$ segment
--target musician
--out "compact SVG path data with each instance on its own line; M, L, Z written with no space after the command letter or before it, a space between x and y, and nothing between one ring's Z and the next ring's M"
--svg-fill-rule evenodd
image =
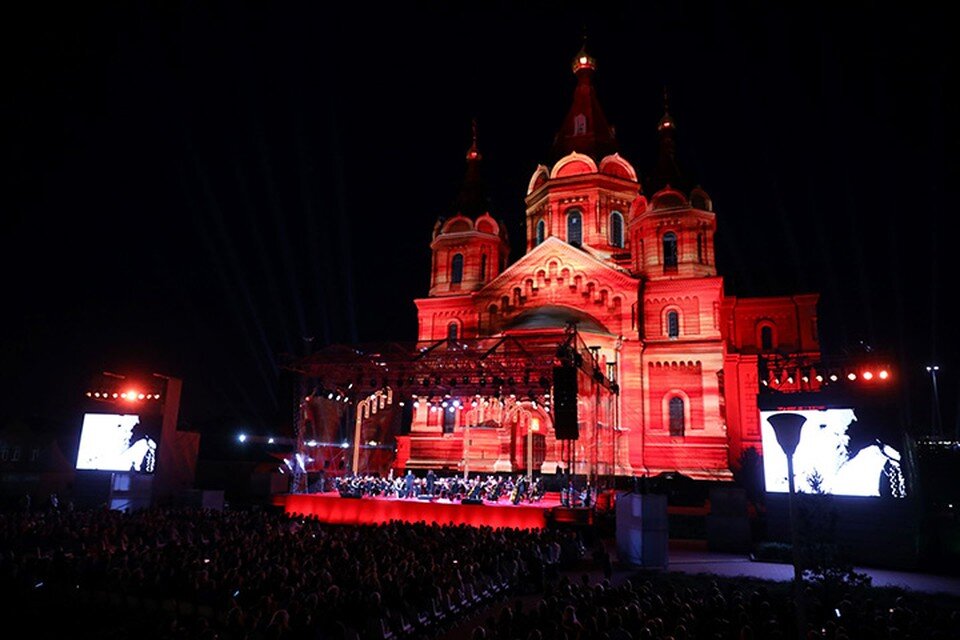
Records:
M415 497L415 478L411 470L408 469L404 477L404 492L402 497L407 498Z
M530 502L539 502L543 498L544 494L544 490L542 480L539 476L535 478L530 491Z
M527 480L525 475L520 474L517 479L514 485L514 489L511 498L511 502L516 505L525 497L527 484Z
M431 468L426 475L426 494L432 497L434 495L436 478L434 471Z

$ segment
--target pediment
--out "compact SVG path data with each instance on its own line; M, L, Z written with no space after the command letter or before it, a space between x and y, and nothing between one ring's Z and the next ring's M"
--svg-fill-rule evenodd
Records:
M550 236L477 292L478 296L489 295L510 287L512 283L538 277L538 273L544 272L551 278L551 268L559 274L566 270L573 276L577 276L590 281L597 282L623 293L636 291L637 280L621 269L599 259L586 250L571 245L555 237Z

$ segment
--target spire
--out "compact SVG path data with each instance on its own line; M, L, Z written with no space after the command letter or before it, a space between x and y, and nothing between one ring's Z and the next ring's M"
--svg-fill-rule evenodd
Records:
M663 97L664 103L664 113L657 126L659 137L659 155L650 186L655 192L669 185L675 188L683 188L683 178L676 159L676 149L675 138L676 124L669 111L669 98L668 89L664 87Z
M572 70L577 79L577 85L574 92L573 102L560 130L556 135L552 152L554 161L575 151L589 155L597 160L616 151L617 145L613 128L608 123L598 100L593 84L592 79L597 67L596 59L588 53L586 46L586 36L584 43L572 62Z
M489 211L490 206L481 175L480 167L482 156L479 151L477 141L477 121L475 117L472 122L472 143L466 154L467 167L465 177L455 203L456 212L474 218Z

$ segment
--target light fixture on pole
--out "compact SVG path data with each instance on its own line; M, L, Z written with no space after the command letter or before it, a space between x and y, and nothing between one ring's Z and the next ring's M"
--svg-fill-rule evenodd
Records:
M787 460L788 484L789 491L788 498L792 550L794 570L794 592L797 620L798 637L802 640L806 638L806 631L805 614L802 599L803 581L799 553L799 538L797 528L795 500L795 487L793 457L800 440L801 430L807 418L800 414L784 412L773 415L767 418L774 430L778 443L786 455Z
M927 365L926 370L931 375L932 381L932 417L934 433L938 438L943 436L942 429L938 391L937 376L939 369L939 365Z

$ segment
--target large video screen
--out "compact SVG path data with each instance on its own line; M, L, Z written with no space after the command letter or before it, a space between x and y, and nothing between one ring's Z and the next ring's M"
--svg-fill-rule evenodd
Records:
M787 457L776 436L773 424L785 420L800 425L800 438L793 457L795 490L799 492L849 496L865 496L902 498L907 496L907 486L900 452L902 439L890 425L891 414L852 407L815 407L761 410L763 461L766 492L785 493L789 492Z
M145 419L135 414L116 414L86 413L84 417L80 437L76 466L77 470L93 470L125 472L154 473L156 464L159 434L153 419Z

